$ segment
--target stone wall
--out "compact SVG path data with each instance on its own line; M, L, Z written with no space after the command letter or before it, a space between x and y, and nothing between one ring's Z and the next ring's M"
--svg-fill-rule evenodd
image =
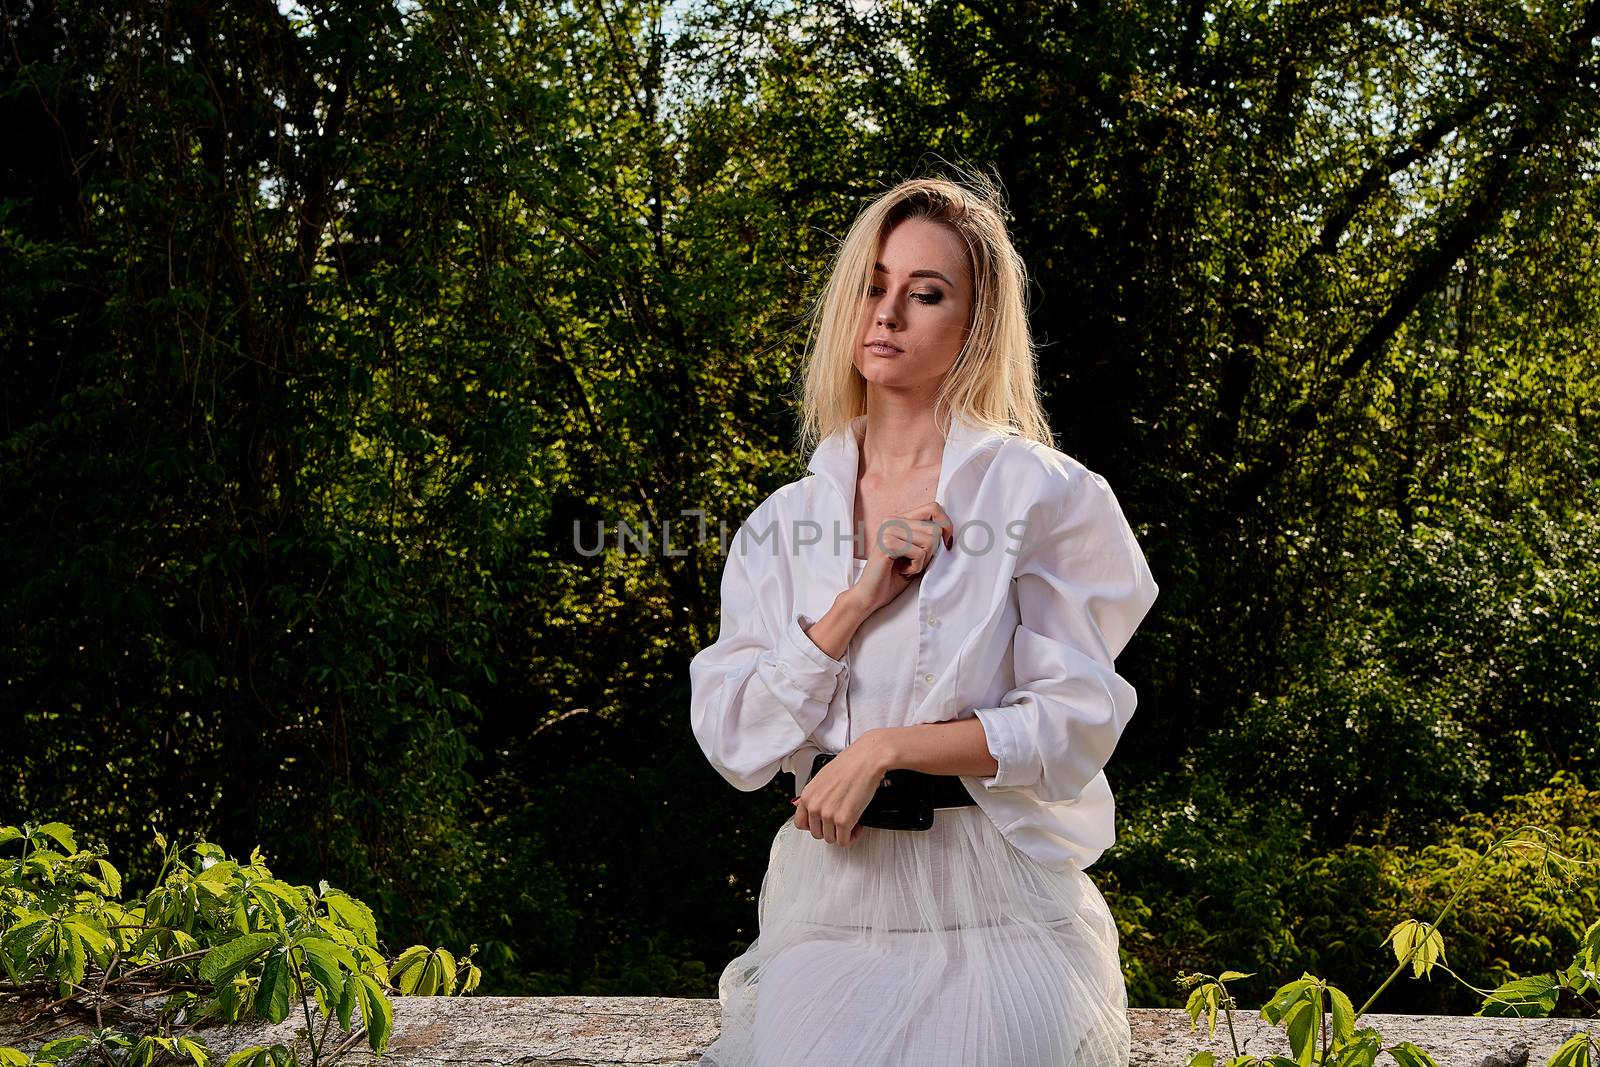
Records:
M719 1002L708 999L589 997L516 998L510 997L395 997L394 1033L385 1060L399 1067L467 1067L516 1064L520 1067L608 1067L694 1063L719 1031ZM1406 1039L1429 1051L1443 1067L1542 1067L1569 1036L1588 1029L1600 1036L1600 1021L1389 1015L1370 1014L1361 1023L1379 1028L1386 1046ZM1133 1040L1132 1067L1182 1067L1196 1049L1211 1048L1223 1064L1233 1049L1220 1016L1217 1035L1208 1039L1203 1028L1191 1033L1188 1015L1177 1009L1133 1009L1129 1014ZM301 1042L303 1064L311 1062L296 1028L304 1029L303 1017L293 1016L282 1024L221 1027L200 1032L214 1053L226 1054L248 1045ZM35 1050L42 1039L93 1029L92 1017L80 1028L57 1029L69 1018L41 1018L20 1032L16 1024L17 1004L0 1004L0 1044ZM1283 1033L1251 1013L1234 1013L1243 1051L1257 1055L1289 1052ZM362 1039L340 1060L353 1066L378 1063Z

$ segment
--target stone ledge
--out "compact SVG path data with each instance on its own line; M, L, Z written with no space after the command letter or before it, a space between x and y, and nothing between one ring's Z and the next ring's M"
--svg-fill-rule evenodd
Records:
M717 1000L655 997L573 997L537 998L503 997L395 997L394 1033L385 1059L409 1067L499 1067L608 1067L694 1063L719 1032L720 1009ZM1362 1019L1382 1032L1385 1046L1407 1039L1431 1053L1442 1067L1543 1067L1566 1038L1589 1029L1600 1035L1600 1021L1572 1019L1511 1019L1371 1014ZM1133 1041L1131 1067L1183 1067L1192 1052L1209 1047L1223 1063L1233 1049L1220 1016L1217 1034L1208 1038L1203 1027L1192 1033L1186 1013L1176 1009L1132 1009L1129 1013ZM310 1059L294 1017L280 1024L219 1027L199 1032L213 1052L225 1055L248 1045L301 1042L302 1063ZM1284 1033L1251 1013L1234 1013L1241 1047L1250 1054L1289 1053ZM41 1040L29 1036L47 1027L59 1036L80 1030L55 1030L65 1017L17 1032L15 1004L0 1004L0 1044L36 1051ZM362 1041L342 1058L353 1066L379 1063Z

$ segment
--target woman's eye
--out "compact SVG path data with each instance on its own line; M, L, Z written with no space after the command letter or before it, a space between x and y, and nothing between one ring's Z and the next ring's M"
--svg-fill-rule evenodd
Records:
M929 305L938 304L942 299L942 293L935 291L923 291L910 294L915 299ZM868 286L865 295L869 297L874 297L882 294L883 288L875 286Z

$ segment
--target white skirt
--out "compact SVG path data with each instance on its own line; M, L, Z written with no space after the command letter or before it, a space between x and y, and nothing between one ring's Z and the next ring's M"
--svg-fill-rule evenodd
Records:
M1116 927L1102 894L1082 870L1051 871L1010 844L978 806L937 809L930 831L864 830L848 847L831 844L797 828L789 815L775 835L760 894L758 936L720 977L721 1033L698 1062L725 1067L1128 1067L1130 1038Z

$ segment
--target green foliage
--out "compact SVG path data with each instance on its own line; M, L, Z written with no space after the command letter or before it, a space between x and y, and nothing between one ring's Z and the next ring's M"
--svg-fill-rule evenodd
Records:
M1508 828L1541 824L1559 833L1559 851L1580 867L1600 861L1600 794L1568 775L1558 774L1540 791L1504 798L1495 812L1467 817L1437 840L1418 847L1401 844L1350 844L1324 853L1289 806L1263 818L1258 808L1230 809L1226 796L1198 791L1181 805L1151 799L1146 808L1159 816L1145 825L1131 824L1097 872L1118 925L1131 1001L1152 1006L1183 1006L1160 982L1163 975L1201 971L1208 956L1250 960L1271 980L1305 972L1334 976L1341 988L1376 987L1399 956L1407 955L1413 975L1426 975L1434 964L1447 962L1454 971L1508 983L1525 971L1562 968L1581 948L1579 933L1600 909L1600 881L1570 881L1571 871L1540 850L1496 851L1480 866L1476 866ZM1483 999L1452 983L1418 982L1391 990L1392 1010L1418 1014L1471 1014ZM1446 961L1442 934L1416 918L1456 891L1460 894Z
M37 811L104 835L137 884L158 883L151 824L272 853L281 866L344 885L407 943L480 943L500 992L715 994L715 964L750 939L776 804L733 794L699 757L683 719L686 661L714 635L720 553L711 536L679 553L580 552L573 537L703 515L714 532L804 470L790 438L804 308L863 198L946 157L996 171L1025 263L1040 375L1062 448L1111 479L1162 584L1162 601L1118 664L1141 698L1115 760L1121 843L1105 860L1135 1004L1169 1002L1167 975L1217 957L1259 960L1262 973L1373 981L1383 934L1455 866L1459 818L1541 788L1557 770L1593 784L1600 764L1600 276L1596 276L1595 48L1576 0L1540 5L1362 4L1070 5L695 3L121 6L65 0L17 6L0 53L0 113L13 150L0 174L1 551L15 579L0 584L0 687L6 707L0 811ZM1554 966L1570 927L1514 879L1460 915L1449 963L1500 980L1516 958ZM1417 1009L1454 1006L1455 987L1430 983L1404 994ZM95 933L80 927L66 947L92 967Z
M334 1018L348 1033L356 1009L369 1047L381 1056L393 1030L392 986L403 995L465 995L479 987L482 972L469 956L459 960L446 950L412 946L390 961L382 951L371 912L362 902L323 882L315 889L278 880L266 866L258 848L243 865L207 841L178 849L156 835L163 853L162 878L143 898L123 901L120 875L101 848L78 848L74 832L62 822L0 827L0 846L20 843L20 854L0 861L0 963L21 999L43 998L38 1010L62 1005L114 1023L43 1043L32 1058L14 1049L0 1050L3 1063L55 1062L74 1056L130 1067L147 1067L162 1054L209 1067L212 1057L203 1040L187 1036L200 1026L254 1017L277 1024L294 1012L304 1013L311 1065L332 1062L325 1043ZM274 1067L300 1063L297 1051L275 1046L240 1050L227 1063ZM151 1033L131 1032L119 1022L151 1026L149 1013L126 1006L161 998ZM311 1004L325 1021L319 1038L312 1023Z
M1430 922L1408 919L1394 925L1387 938L1398 964L1358 1010L1344 991L1309 972L1280 986L1260 1009L1261 1018L1284 1029L1292 1056L1247 1057L1241 1050L1232 1015L1237 1003L1225 985L1252 975L1229 971L1217 976L1201 973L1179 973L1176 984L1191 991L1186 1006L1193 1031L1205 1014L1210 1035L1215 1033L1217 1009L1224 1010L1234 1057L1227 1062L1234 1067L1330 1065L1372 1067L1380 1052L1387 1051L1401 1067L1438 1067L1428 1052L1407 1041L1385 1049L1379 1030L1356 1025L1391 983L1410 966L1414 978L1428 977L1436 967L1448 970L1440 927L1493 857L1501 851L1536 855L1546 870L1559 873L1558 891L1579 883L1584 872L1593 886L1592 861L1558 851L1559 835L1537 827L1523 826L1496 839L1464 868L1450 873L1455 890ZM1582 1001L1585 993L1599 990L1600 919L1595 921L1579 940L1579 950L1568 968L1554 976L1516 980L1488 993L1481 1015L1549 1015L1564 989ZM1586 1032L1580 1041L1567 1041L1552 1058L1549 1067L1584 1060L1596 1036ZM1189 1067L1215 1067L1216 1056L1207 1049L1192 1055ZM1584 1002L1587 1015L1600 1017L1600 1004ZM1469 990L1479 991L1456 976Z

